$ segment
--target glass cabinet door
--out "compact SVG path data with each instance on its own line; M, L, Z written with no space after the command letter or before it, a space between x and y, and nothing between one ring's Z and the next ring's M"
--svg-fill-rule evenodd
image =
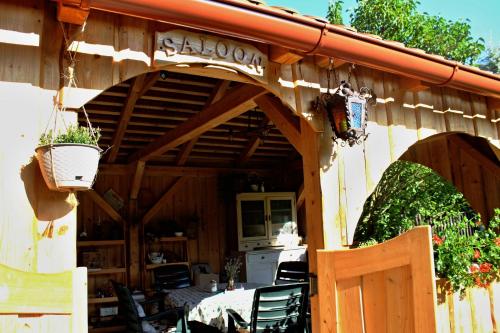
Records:
M295 219L292 199L286 198L273 198L269 200L270 226L271 237L275 237L281 234L297 234L297 228Z
M266 238L267 236L266 228L265 207L265 200L242 200L240 203L241 212L241 216L242 234L243 238Z

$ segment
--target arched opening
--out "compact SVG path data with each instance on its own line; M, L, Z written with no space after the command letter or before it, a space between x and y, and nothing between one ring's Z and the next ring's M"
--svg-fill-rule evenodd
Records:
M101 128L101 146L106 152L101 159L100 168L93 191L79 195L78 220L79 242L117 240L116 246L106 246L96 269L103 268L89 276L89 299L96 300L111 278L145 290L153 290L153 270L160 265L176 262L208 265L213 273L224 273L224 263L227 256L242 255L242 246L268 250L274 255L284 251L303 260L305 249L298 244L299 239L289 238L290 244L280 243L275 236L288 231L285 226L288 221L295 222L298 236L306 237L305 218L301 193L303 186L302 159L298 144L300 132L300 119L277 98L260 86L224 78L165 70L138 75L108 89L84 105L92 126ZM263 234L249 235L250 242L242 239L241 213L252 217L252 212L242 212L241 201L263 206L264 225L256 225L256 230L264 230ZM249 273L260 269L264 279L273 279L280 254L274 260L256 268L248 267L240 273L240 280L248 281ZM88 266L88 254L85 248L80 248L78 266ZM99 319L96 306L89 305L89 315ZM78 121L85 124L85 113L79 112ZM159 260L150 256L155 253L163 253ZM246 197L236 200L239 193L245 193ZM115 300L110 296L107 300L111 306ZM268 197L262 197L269 192L278 193ZM94 252L103 252L97 244Z

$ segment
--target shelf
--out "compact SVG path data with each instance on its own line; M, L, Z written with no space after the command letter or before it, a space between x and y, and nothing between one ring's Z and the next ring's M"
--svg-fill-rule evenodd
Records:
M124 240L95 240L91 241L78 241L77 243L77 247L82 247L101 246L107 246L122 245L126 244Z
M159 267L172 265L181 264L189 265L189 262L185 261L187 262L176 262L161 264L148 264L146 265L146 269L149 270Z
M99 270L93 271L88 271L88 275L98 275L107 274L122 273L126 273L126 268L104 268Z
M88 303L91 304L96 304L111 303L118 302L118 298L116 297L89 297L88 299Z
M178 242L182 241L186 241L188 240L186 236L176 236L172 237L161 237L160 236L159 241L166 242L174 242L178 241Z

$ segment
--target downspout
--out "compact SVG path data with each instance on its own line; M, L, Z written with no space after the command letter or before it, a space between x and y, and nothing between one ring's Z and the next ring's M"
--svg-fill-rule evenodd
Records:
M399 75L411 77L435 85L442 85L483 95L500 98L500 76L488 73L475 68L444 59L438 56L427 54L345 29L301 16L294 15L269 7L250 4L244 1L228 0L167 0L90 0L90 8L165 22L174 24L279 46L308 54L314 54L338 58L358 64ZM58 0L72 2L73 0Z

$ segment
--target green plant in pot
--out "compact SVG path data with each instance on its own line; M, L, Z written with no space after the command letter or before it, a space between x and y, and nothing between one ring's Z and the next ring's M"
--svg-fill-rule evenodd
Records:
M69 125L62 131L49 130L48 132L42 134L39 141L39 145L35 150L42 174L49 189L59 191L68 192L90 189L96 176L99 159L102 151L97 144L100 137L100 130L77 125Z

